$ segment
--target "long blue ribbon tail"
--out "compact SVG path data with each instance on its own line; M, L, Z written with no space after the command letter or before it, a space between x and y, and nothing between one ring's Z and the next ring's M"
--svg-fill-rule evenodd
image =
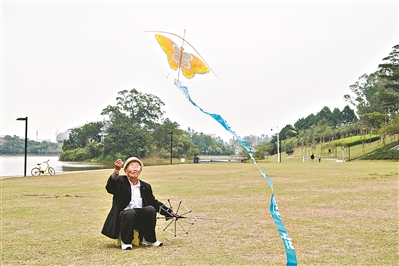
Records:
M292 241L287 232L285 228L278 210L278 206L274 195L273 184L271 180L265 173L258 165L245 139L243 139L235 132L231 128L223 118L218 114L213 114L205 111L194 102L191 98L189 94L188 87L182 85L179 80L175 80L174 84L194 106L200 109L200 111L212 117L219 123L229 132L239 140L241 144L246 150L252 161L257 167L265 179L269 184L271 188L272 192L270 203L270 212L273 220L278 230L278 232L283 242L286 254L287 263L285 264L288 266L293 266L298 264L295 250Z

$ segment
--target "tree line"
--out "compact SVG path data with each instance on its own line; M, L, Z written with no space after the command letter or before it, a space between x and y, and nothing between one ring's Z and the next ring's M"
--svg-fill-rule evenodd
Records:
M278 132L280 144L280 152L293 150L300 146L310 146L315 147L317 143L329 141L345 137L348 134L357 134L360 130L354 126L358 120L358 119L354 111L349 106L345 106L342 110L335 108L332 112L329 107L324 107L316 114L311 114L304 118L298 119L294 126L290 124L286 125ZM272 136L270 140L263 138L256 139L244 138L250 143L253 150L253 153L256 159L264 159L266 155L272 155L277 153L277 133ZM245 149L242 149L242 153L246 155Z
M7 135L0 138L0 154L8 155L23 154L25 150L25 140L18 137L19 136L13 136ZM30 154L35 154L39 155L44 154L60 154L62 151L61 144L57 143L53 143L46 141L42 141L40 142L32 140L27 140L27 152Z
M156 95L141 93L137 89L119 91L116 105L104 108L101 114L108 118L101 121L88 123L81 127L73 129L70 133L68 139L64 140L62 148L63 152L60 156L60 160L73 161L95 160L100 161L111 161L117 158L125 158L133 154L143 158L152 156L169 159L172 147L172 157L177 158L184 157L191 158L201 155L235 155L237 151L246 157L246 150L242 148L240 142L234 138L227 143L220 138L213 138L205 134L190 129L182 130L177 122L173 122L168 118L163 118L164 113L161 108L164 104ZM282 150L292 149L300 145L305 145L317 139L329 140L326 135L331 131L336 138L343 137L343 130L349 130L355 134L358 129L350 126L358 120L353 110L347 106L341 111L336 107L332 113L329 108L325 107L319 112L300 119L295 123L295 127L287 125L280 132L280 138L283 142ZM245 136L244 138L254 151L255 158L262 159L268 154L273 154L277 152L276 137L270 139L265 133L261 137L253 136ZM340 128L334 131L332 127Z
M201 154L214 155L233 155L235 150L220 139L214 139L204 134L189 129L186 131L181 129L179 124L165 117L162 108L164 104L160 98L152 94L146 94L134 89L120 91L116 99L116 105L110 105L103 109L101 115L107 117L102 121L88 123L71 131L68 139L64 140L60 160L73 161L93 160L102 161L112 161L116 158L126 158L133 155L141 157L153 157L168 158L172 152L172 157L177 158L183 157L192 158Z
M379 134L385 145L386 137L394 138L399 131L399 45L395 45L391 53L386 57L382 59L382 63L378 65L377 71L371 74L365 74L361 76L355 84L349 86L351 93L344 95L344 99L355 108L356 113L348 105L342 110L336 108L332 111L326 106L315 115L311 114L305 118L298 119L293 125L289 124L282 128L279 135L281 142L281 151L285 151L294 149L299 146L309 147L310 151L314 150L317 144L339 139L350 136ZM275 135L271 141L272 145L268 144L268 148L272 154L277 153L277 139ZM262 150L266 149L264 144L257 147Z

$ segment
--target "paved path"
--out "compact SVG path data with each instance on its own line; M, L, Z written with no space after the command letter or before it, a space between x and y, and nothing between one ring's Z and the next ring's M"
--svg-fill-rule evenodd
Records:
M399 150L399 145L396 146L390 149L391 150Z

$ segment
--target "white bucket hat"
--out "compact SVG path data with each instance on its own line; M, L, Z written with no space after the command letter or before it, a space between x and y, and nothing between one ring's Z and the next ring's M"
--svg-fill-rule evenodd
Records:
M142 161L136 157L131 157L129 158L128 158L124 164L123 168L126 169L126 168L129 164L130 163L134 161L139 163L142 168L144 167L144 165Z

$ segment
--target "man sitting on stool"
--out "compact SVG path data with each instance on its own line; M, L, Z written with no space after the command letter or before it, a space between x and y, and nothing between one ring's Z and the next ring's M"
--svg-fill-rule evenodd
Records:
M124 164L124 171L127 175L118 175L123 163L121 159L114 161L115 169L109 178L106 185L106 189L108 193L113 194L113 200L111 209L107 217L102 230L102 234L114 239L121 237L121 247L123 250L132 249L133 233L133 229L138 229L141 237L143 246L161 246L162 242L158 241L156 237L155 229L157 218L157 213L168 216L175 215L172 210L167 207L161 202L155 199L152 190L151 185L142 180L138 179L144 166L142 161L135 157L130 157Z

